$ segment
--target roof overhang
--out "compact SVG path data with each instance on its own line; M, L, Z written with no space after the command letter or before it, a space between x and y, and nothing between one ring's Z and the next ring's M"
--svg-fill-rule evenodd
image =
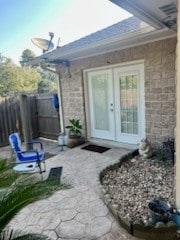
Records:
M128 33L108 39L107 39L103 41L98 41L94 43L81 47L64 51L62 53L61 48L58 48L50 52L44 54L34 59L30 64L34 66L42 63L57 64L62 64L80 59L85 58L110 52L118 50L126 49L131 47L136 46L155 41L162 39L174 37L176 36L176 33L170 29L164 28L166 29L157 30L150 26L147 26L147 27L135 32Z
M176 0L146 0L148 1L140 0L110 0L110 1L131 13L138 18L152 26L157 29L160 29L166 27L176 30L177 26L176 27L177 11Z
M93 42L73 48L68 48L60 47L50 52L44 54L38 57L31 62L30 65L38 65L43 63L56 64L67 64L68 62L101 54L118 50L126 49L130 47L141 45L146 43L155 41L176 36L176 19L177 17L176 0L150 0L146 1L142 0L109 0L112 2L130 12L137 17L146 23L141 29L107 38L108 39Z

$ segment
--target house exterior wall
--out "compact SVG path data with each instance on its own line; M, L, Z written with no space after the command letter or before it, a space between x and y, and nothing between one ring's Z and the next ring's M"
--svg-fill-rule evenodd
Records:
M108 66L136 60L144 60L145 66L145 121L146 135L152 144L160 144L167 137L174 137L175 119L175 60L176 38L167 39L158 41L127 49L116 51L71 62L70 73L71 71L72 78L66 78L66 72L64 67L59 67L59 71L61 76L62 98L65 125L67 125L69 118L79 118L84 126L84 133L86 133L85 104L83 80L83 70L93 68L104 66Z

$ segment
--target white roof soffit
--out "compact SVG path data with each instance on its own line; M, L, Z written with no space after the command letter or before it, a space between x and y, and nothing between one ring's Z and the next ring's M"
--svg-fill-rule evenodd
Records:
M42 55L34 59L30 64L33 66L37 65L44 62L51 63L67 61L72 61L84 58L101 54L118 50L126 49L130 47L136 46L162 39L174 37L177 35L174 32L169 29L165 29L157 30L150 26L148 26L140 30L131 33L127 33L123 35L114 37L107 40L101 41L95 43L89 44L86 46L68 50L69 51L61 52L61 48L58 48L52 51Z
M138 18L152 26L157 29L159 29L167 27L172 29L176 31L177 26L176 25L177 13L176 0L110 0L110 1L131 13Z

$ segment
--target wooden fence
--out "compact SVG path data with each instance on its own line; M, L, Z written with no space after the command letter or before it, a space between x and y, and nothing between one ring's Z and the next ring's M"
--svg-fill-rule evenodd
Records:
M0 98L0 146L4 146L8 144L8 137L11 132L16 131L19 129L21 134L22 132L22 125L20 112L20 108L18 96L13 98Z
M51 95L47 96L28 96L28 109L30 118L31 132L33 139L40 137L44 137L52 139L57 139L59 132L59 124L58 113L54 107L53 107ZM9 144L8 137L10 133L18 131L23 139L23 129L22 116L20 104L20 96L15 96L13 97L0 98L0 146L5 146Z
M39 136L52 139L56 139L57 141L58 134L59 136L60 128L59 114L56 110L52 103L52 96L37 96L36 99L37 114L39 126Z

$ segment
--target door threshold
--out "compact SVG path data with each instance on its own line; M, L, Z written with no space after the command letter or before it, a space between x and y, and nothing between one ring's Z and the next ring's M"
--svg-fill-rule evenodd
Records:
M89 138L88 141L94 144L101 145L108 147L122 148L126 149L130 150L128 149L134 150L138 149L139 145L138 147L138 144L131 144L118 142L110 140L101 139L93 138Z

